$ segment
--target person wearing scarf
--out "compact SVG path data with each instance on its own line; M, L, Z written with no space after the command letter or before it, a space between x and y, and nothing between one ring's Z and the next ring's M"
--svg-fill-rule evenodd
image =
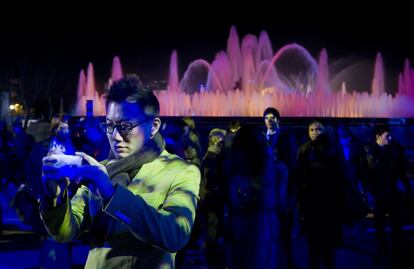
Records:
M40 210L43 221L50 235L59 242L68 242L74 240L85 231L89 231L91 238L91 246L85 268L174 268L175 253L187 244L194 221L197 203L199 198L200 172L196 166L187 163L179 157L170 153L165 150L165 141L158 131L161 123L158 117L159 111L158 101L153 93L144 87L136 76L128 76L113 83L108 94L106 106L107 110L106 122L100 125L107 134L111 149L108 159L100 163L86 153L75 153L89 163L80 167L64 166L59 168L53 167L53 157L45 157L43 169L43 185L48 195L42 198ZM66 188L70 184L78 184L78 190L71 199Z

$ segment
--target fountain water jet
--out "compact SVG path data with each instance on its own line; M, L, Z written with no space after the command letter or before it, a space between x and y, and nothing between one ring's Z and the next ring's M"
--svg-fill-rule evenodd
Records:
M240 44L236 29L232 26L227 43L227 50L219 52L212 64L202 59L197 59L189 65L180 81L178 69L177 51L172 52L170 66L168 89L155 92L161 104L161 116L261 116L264 109L269 106L277 107L283 116L298 117L379 117L389 118L396 117L414 117L414 72L408 60L404 63L404 69L398 78L398 91L392 96L386 93L385 84L385 69L382 57L379 52L375 60L374 71L371 88L363 92L354 88L347 90L347 81L335 81L336 87L332 88L333 82L330 78L327 50L323 49L317 62L305 48L297 44L289 44L281 48L274 54L267 32L261 32L259 39L252 35L245 36ZM285 73L281 65L293 56L301 60L304 67L298 73ZM81 71L78 89L84 89L84 76ZM112 72L111 80L120 77L118 72ZM120 67L115 70L122 70L119 59L112 64ZM345 70L331 75L336 79L339 74L344 75ZM78 90L78 98L82 100L87 99ZM87 86L92 72L88 67ZM295 65L288 61L287 65Z

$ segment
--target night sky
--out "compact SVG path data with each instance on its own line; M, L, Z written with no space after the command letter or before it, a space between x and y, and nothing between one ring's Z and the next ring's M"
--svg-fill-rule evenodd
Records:
M309 4L305 6L294 3L290 7L280 6L270 8L269 4L259 4L252 6L245 4L233 8L229 7L224 8L209 2L200 2L189 7L169 5L163 9L160 1L159 6L131 8L106 7L106 11L94 10L70 9L68 14L63 15L64 6L52 12L21 14L19 18L29 16L25 23L16 23L17 17L2 19L1 27L0 64L3 70L11 68L18 61L39 62L53 65L57 73L56 88L72 89L76 87L79 72L82 68L86 69L88 63L93 62L98 83L102 83L109 77L112 59L116 55L120 56L125 71L150 77L155 80L167 79L170 54L175 48L178 52L180 76L191 61L201 58L211 62L218 51L225 50L230 27L235 25L241 38L250 32L258 36L261 30L267 31L275 50L288 43L296 42L308 49L315 58L323 47L327 49L330 61L345 58L374 60L377 51L382 52L387 70L395 73L401 71L404 58L414 59L413 25L409 8L404 6L363 8L351 2L337 3L324 7ZM173 6L178 11L171 11Z

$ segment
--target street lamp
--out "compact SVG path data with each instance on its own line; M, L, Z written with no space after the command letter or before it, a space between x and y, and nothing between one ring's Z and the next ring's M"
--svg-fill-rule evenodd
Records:
M16 104L11 104L9 107L9 109L15 112L18 112L22 110L23 106L18 103L14 103Z

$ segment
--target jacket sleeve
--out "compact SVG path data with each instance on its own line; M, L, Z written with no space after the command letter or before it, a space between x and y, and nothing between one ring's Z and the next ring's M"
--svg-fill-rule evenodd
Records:
M135 195L123 186L117 184L114 194L103 210L112 217L119 220L126 225L134 236L143 241L170 252L177 252L186 244L189 239L191 230L195 217L195 212L198 198L200 181L200 171L196 166L191 165L186 167L176 175L168 192L166 199L159 208L155 208L147 204L141 196Z
M87 211L88 188L82 185L77 191L74 197L70 201L67 194L65 194L63 203L59 206L50 210L40 209L41 217L50 236L52 236L57 242L69 242L79 236L85 225L87 217L85 215Z

